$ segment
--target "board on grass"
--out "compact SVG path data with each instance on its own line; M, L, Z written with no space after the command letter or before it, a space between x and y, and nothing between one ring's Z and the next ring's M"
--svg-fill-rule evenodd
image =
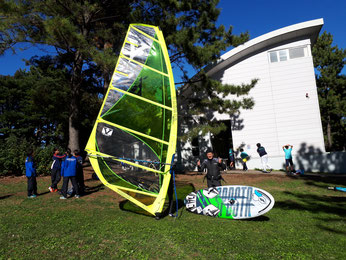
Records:
M333 190L338 191L346 192L346 187L328 187L329 190Z
M221 218L232 219L247 219L257 217L263 215L273 208L275 201L272 195L266 191L255 187L236 185L231 185L229 186L220 186L212 188L204 189L193 192L187 195L185 202L186 208L191 212L198 214Z

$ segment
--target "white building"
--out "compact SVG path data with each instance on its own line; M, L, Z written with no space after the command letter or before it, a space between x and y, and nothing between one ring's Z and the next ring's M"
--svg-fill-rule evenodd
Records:
M196 148L201 152L204 146L213 146L214 151L221 157L226 158L228 149L232 146L235 151L241 147L252 157L248 164L249 169L261 168L260 159L256 151L256 144L261 143L265 148L269 157L269 162L274 169L284 169L284 154L281 146L288 144L293 145L293 157L297 168L305 168L305 170L321 170L320 165L311 166L308 157L325 155L325 150L313 61L311 50L312 46L316 41L323 24L323 19L318 19L282 28L253 39L221 56L220 60L207 71L208 75L226 84L235 84L248 83L255 78L260 79L255 87L250 91L249 96L253 97L255 104L252 110L241 110L238 118L213 112L214 119L224 121L229 127L228 131L217 137L210 143L209 137L199 138L199 143L181 145L179 158L184 166L194 167L198 155ZM330 166L334 169L324 169L324 171L334 171L335 167ZM192 147L195 151L192 157ZM229 95L230 99L236 98ZM228 141L233 143L227 145Z

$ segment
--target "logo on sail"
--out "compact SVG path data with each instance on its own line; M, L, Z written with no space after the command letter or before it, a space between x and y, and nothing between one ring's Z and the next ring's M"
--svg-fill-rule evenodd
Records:
M113 129L105 127L103 127L102 132L103 135L108 137L112 136L113 133Z

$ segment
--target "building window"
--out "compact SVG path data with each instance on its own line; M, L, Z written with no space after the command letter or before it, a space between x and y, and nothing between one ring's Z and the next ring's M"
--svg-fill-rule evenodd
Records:
M287 59L287 50L280 50L279 53L280 61L286 61Z
M307 49L303 47L299 47L301 48L295 48L289 49L289 55L290 59L301 58L299 57L304 57L305 55L304 49Z
M287 61L288 60L304 57L308 56L307 52L307 48L305 45L304 47L300 47L287 49L284 49L276 51L269 52L269 58L271 63Z
M270 59L271 63L278 62L277 53L275 52L270 52Z

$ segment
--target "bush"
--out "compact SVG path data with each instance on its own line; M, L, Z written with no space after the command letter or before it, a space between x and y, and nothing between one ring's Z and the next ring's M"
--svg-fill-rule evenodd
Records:
M54 145L48 145L48 146L36 148L34 151L34 159L36 166L36 170L38 175L50 175L50 169L52 162L52 158Z
M50 145L46 146L36 147L31 143L25 139L19 138L14 135L10 135L9 137L0 141L1 148L0 153L0 175L25 175L25 158L26 160L28 150L31 149L34 151L34 161L36 166L37 174L40 175L50 175L50 167L52 162L52 158L54 145Z
M0 166L1 170L0 175L20 175L25 173L25 160L27 151L31 145L27 140L22 140L18 138L14 135L10 135L7 139L1 140L0 161Z

